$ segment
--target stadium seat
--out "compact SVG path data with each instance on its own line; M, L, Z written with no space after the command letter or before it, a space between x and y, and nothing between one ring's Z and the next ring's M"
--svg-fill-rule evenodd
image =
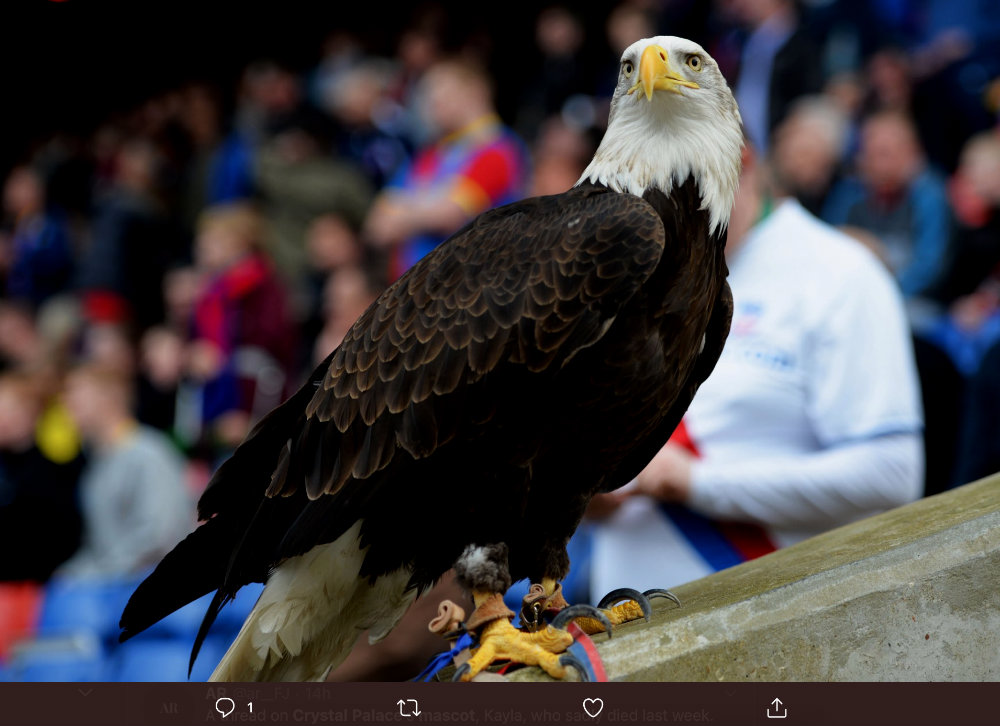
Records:
M42 587L33 583L0 583L0 659L6 658L14 644L19 641L34 636L42 600Z
M50 681L102 681L108 678L102 645L95 636L84 633L78 633L68 636L41 637L19 645L13 654L7 669L7 675L11 681L29 682Z
M91 632L103 640L116 641L119 630L118 622L122 611L137 583L133 580L104 580L96 581L69 579L52 580L46 587L38 624L38 632L43 635L62 634L77 632Z
M111 680L125 682L180 682L188 680L188 666L192 642L185 639L134 639L120 646L113 655L110 676ZM226 643L216 637L208 637L203 645L191 676L191 682L206 681L226 650Z

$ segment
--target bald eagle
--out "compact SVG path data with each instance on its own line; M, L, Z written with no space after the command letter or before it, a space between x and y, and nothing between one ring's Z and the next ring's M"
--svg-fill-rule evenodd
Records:
M714 60L697 43L664 35L636 42L623 52L606 134L577 185L565 193L521 201L484 213L435 249L377 299L298 392L262 420L214 476L198 504L202 524L168 555L134 593L121 618L123 641L205 593L216 592L196 642L191 661L220 608L246 583L267 583L237 638L213 674L213 680L321 680L345 657L363 629L373 641L388 634L416 596L453 567L478 606L469 620L485 624L474 661L461 672L465 680L498 656L539 664L558 677L566 672L558 655L567 645L523 644L500 598L512 581L530 577L553 610L565 606L557 586L570 567L566 546L592 496L632 480L667 440L721 353L733 312L723 245L741 164L742 130L737 105Z

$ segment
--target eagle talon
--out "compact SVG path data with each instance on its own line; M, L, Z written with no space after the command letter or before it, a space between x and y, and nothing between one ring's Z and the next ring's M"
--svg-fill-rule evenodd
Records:
M567 653L559 657L559 665L565 667L570 667L576 670L579 677L579 681L584 682L590 682L590 677L585 667L577 657L569 653Z
M560 629L564 629L568 626L570 622L577 618L587 618L595 620L601 624L610 639L612 632L612 624L605 613L601 610L592 606L583 604L575 604L560 611L551 622L551 626Z
M641 592L631 588L619 588L609 593L602 598L598 605L599 610L613 626L616 626L642 618L647 622L651 619L652 611L651 599L660 597L669 599L680 605L679 599L668 590L656 588ZM608 629L607 624L595 617L585 618L578 623L583 630L589 634L596 633Z
M605 595L598 604L598 608L604 609L611 605L624 600L631 600L637 603L641 610L643 618L648 622L651 618L652 608L648 597L643 593L631 588L619 588Z
M646 598L651 599L658 597L669 599L676 603L679 606L681 606L681 602L677 596L668 590L659 588L655 588L647 590L642 593Z

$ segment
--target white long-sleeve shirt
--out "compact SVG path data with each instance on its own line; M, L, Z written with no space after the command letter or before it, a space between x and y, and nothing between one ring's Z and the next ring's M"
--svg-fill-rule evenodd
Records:
M708 574L771 548L791 544L828 529L912 501L920 495L923 478L922 416L911 342L900 293L889 274L866 248L812 217L794 201L786 200L754 228L729 262L735 312L730 336L716 369L697 394L683 422L700 455L692 469L692 490L688 507L664 506L647 499L632 499L594 531L592 590L598 596L616 587L667 587ZM749 523L760 528L733 528L727 522Z

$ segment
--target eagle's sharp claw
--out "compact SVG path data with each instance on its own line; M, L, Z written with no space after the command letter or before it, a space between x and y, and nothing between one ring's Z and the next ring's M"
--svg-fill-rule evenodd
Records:
M569 653L561 655L558 662L561 666L574 668L578 672L580 682L589 682L590 680L589 674L584 666L577 657Z
M651 599L657 597L661 597L672 600L674 602L679 606L681 606L681 602L677 596L668 590L657 588L649 589L642 593L646 598Z
M618 602L624 600L632 600L636 602L641 609L645 621L649 621L652 613L652 609L647 595L631 588L619 588L607 594L598 604L598 608L605 608Z
M573 619L582 617L594 619L601 623L610 638L612 634L612 623L603 611L590 605L577 604L566 608L560 611L551 622L552 627L561 629L565 629Z

